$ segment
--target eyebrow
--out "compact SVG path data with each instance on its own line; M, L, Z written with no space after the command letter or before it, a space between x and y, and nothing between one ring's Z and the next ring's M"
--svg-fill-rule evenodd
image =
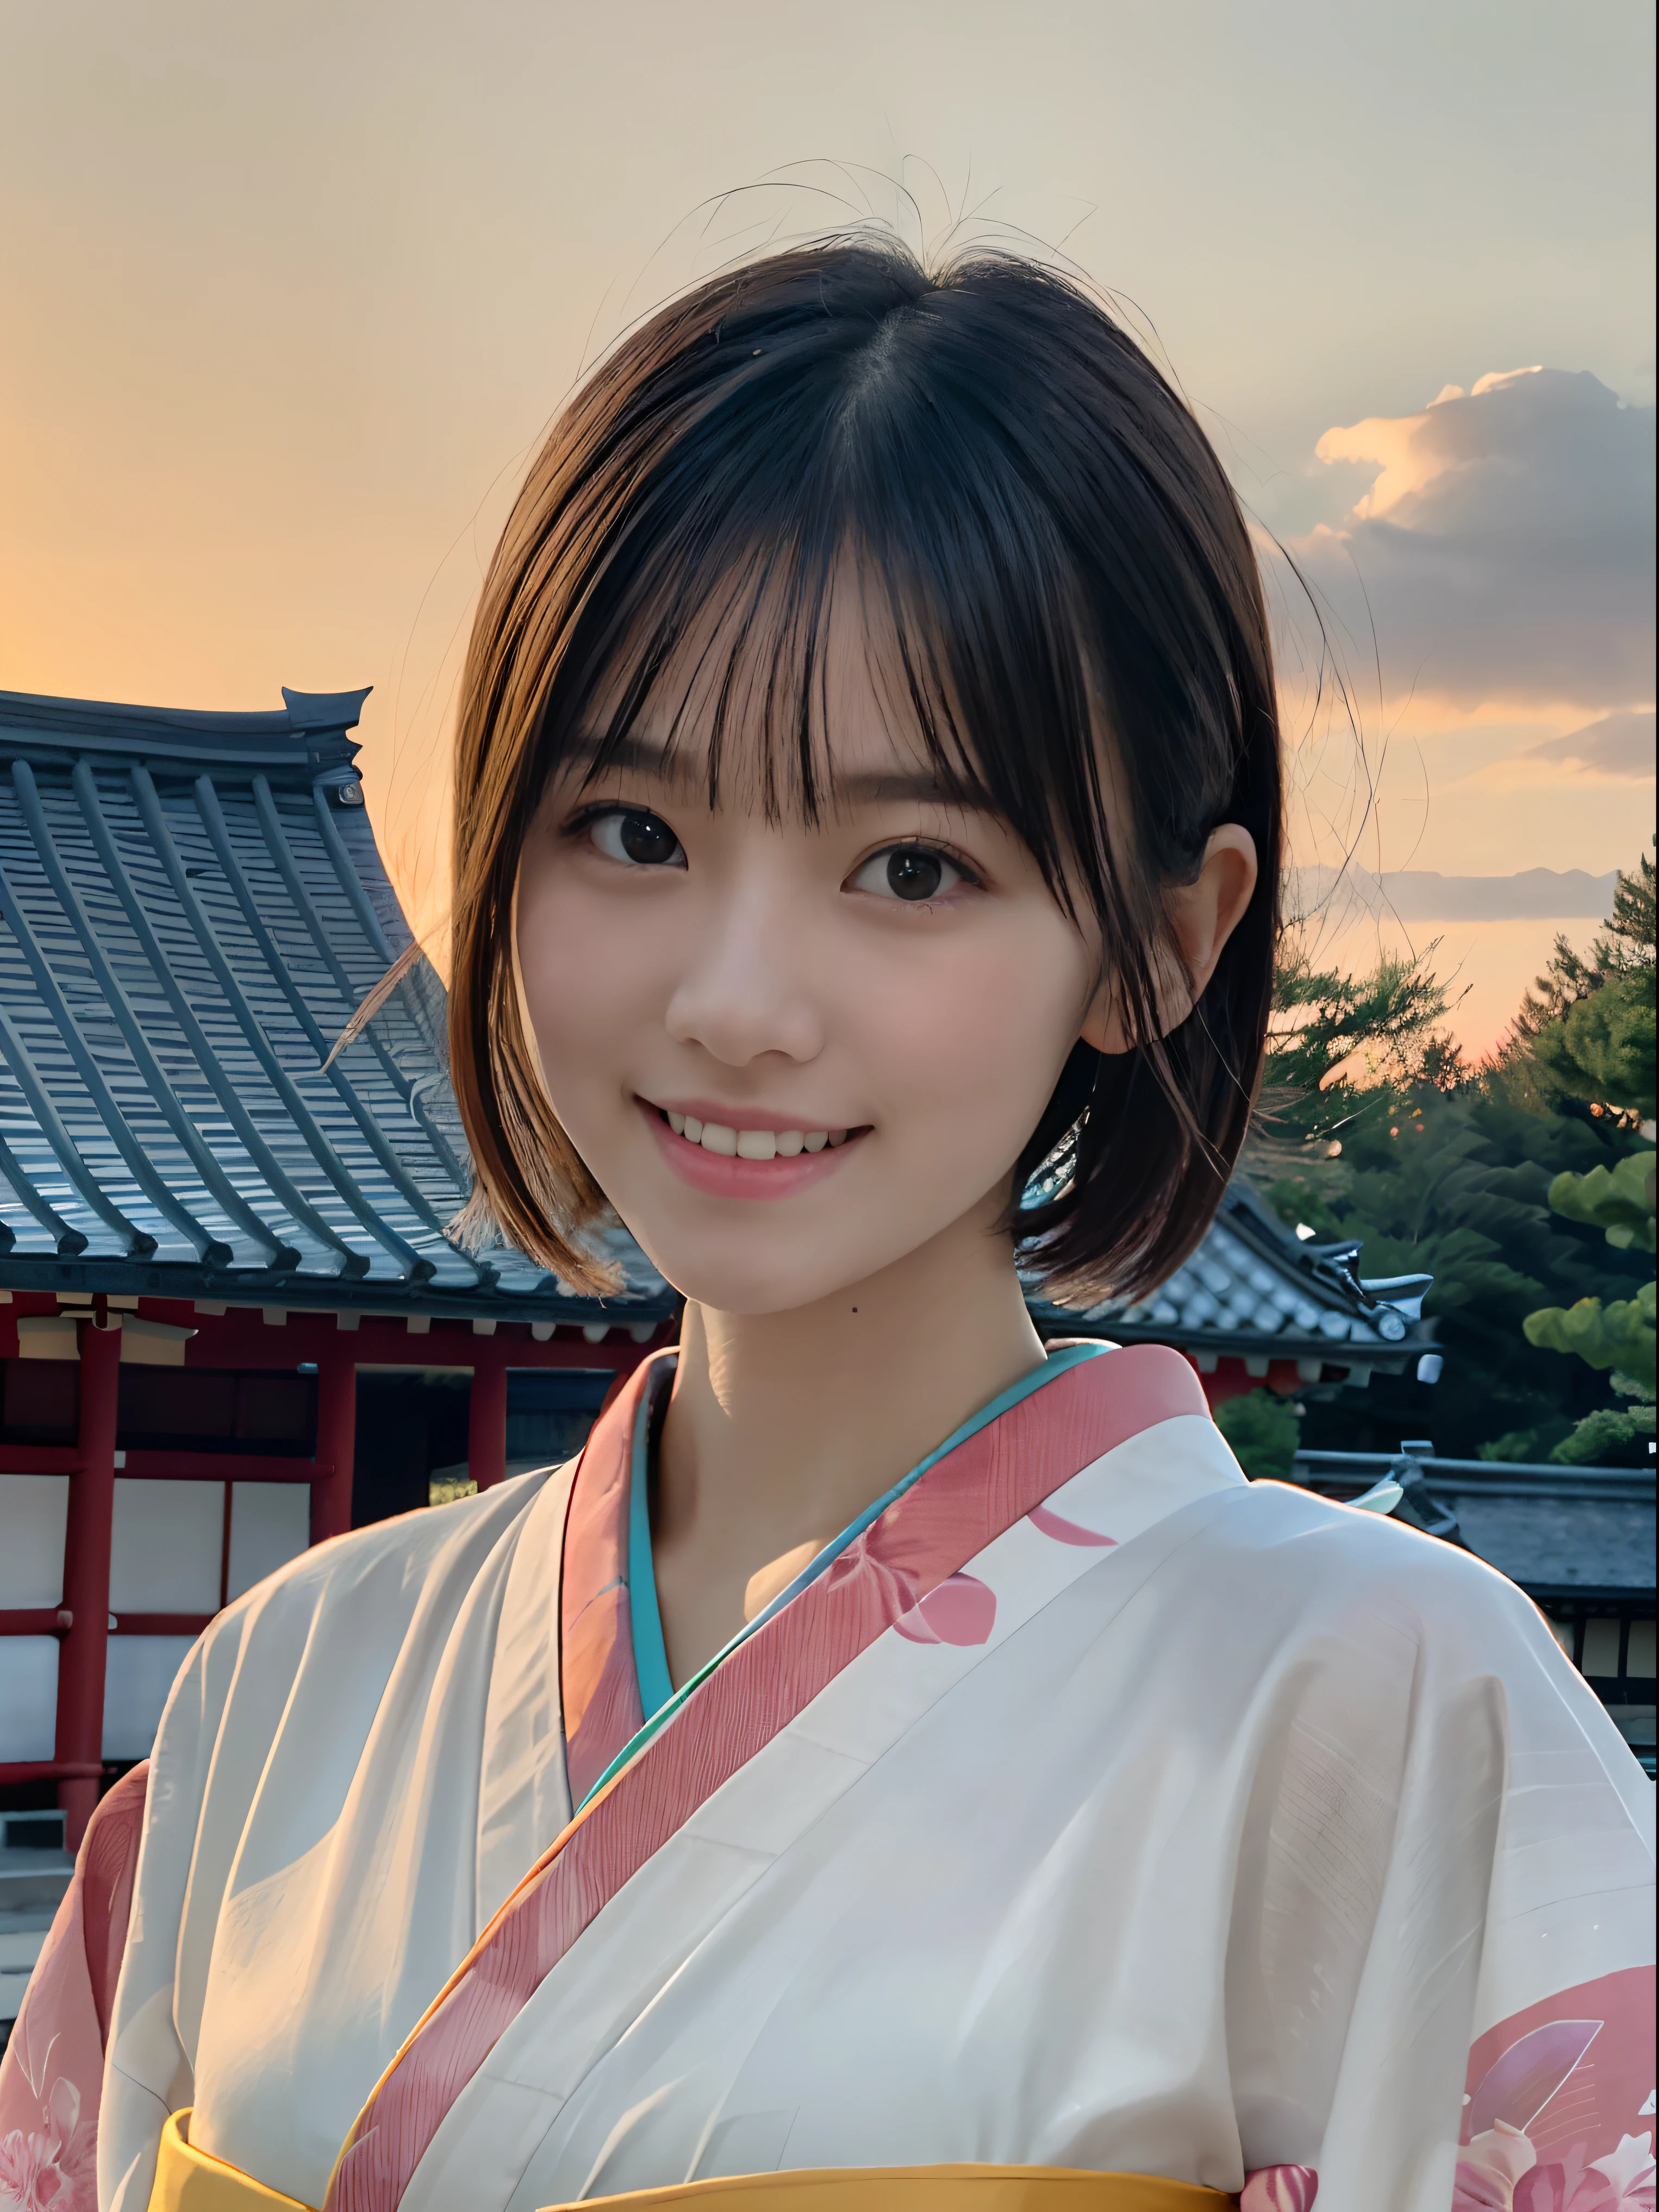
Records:
M603 754L603 769L635 772L672 785L689 786L696 781L688 763L679 757L670 757L666 749L629 734L611 741L597 732L580 732L572 741L567 757L568 763L592 772Z
M993 811L984 797L944 782L936 774L926 769L910 771L874 770L836 776L833 781L834 797L856 805L915 803L976 811ZM630 734L611 742L591 732L576 737L568 757L574 764L584 764L591 771L602 752L605 769L635 772L684 789L701 785L701 773L683 756L671 755L665 747Z

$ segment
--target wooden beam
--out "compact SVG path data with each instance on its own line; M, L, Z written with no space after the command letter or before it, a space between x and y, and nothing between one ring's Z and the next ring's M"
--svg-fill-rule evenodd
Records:
M67 1608L57 1607L0 1608L0 1637L11 1636L65 1635L71 1618Z
M0 1474L21 1474L76 1475L82 1463L77 1446L46 1446L31 1445L0 1445Z
M126 1612L111 1617L112 1625L108 1632L112 1636L199 1636L216 1617L213 1613L147 1613Z
M314 1544L347 1532L351 1525L352 1473L354 1465L356 1370L355 1352L349 1346L331 1346L318 1363L317 1462L328 1468L327 1474L313 1481L311 1498L310 1541Z
M507 1377L506 1358L499 1353L491 1358L481 1340L476 1347L469 1407L468 1443L468 1470L480 1492L504 1480L506 1472L506 1445Z
M59 1781L60 1802L65 1777L88 1779L95 1794L102 1771L101 1763L69 1761L55 1759L37 1761L0 1762L0 1786L55 1778Z
M90 1317L80 1326L79 1470L70 1477L65 1543L63 1599L73 1621L60 1648L54 1756L64 1770L58 1783L58 1800L65 1814L65 1848L77 1850L98 1798L107 1637L120 1339L119 1328L100 1327Z
M315 1459L266 1454L136 1448L125 1451L116 1471L119 1476L136 1479L194 1480L210 1481L319 1482L330 1479L334 1472L333 1462L325 1455Z

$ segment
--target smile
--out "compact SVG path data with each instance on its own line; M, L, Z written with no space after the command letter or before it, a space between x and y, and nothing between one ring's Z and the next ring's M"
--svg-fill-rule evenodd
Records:
M704 1121L670 1109L659 1109L674 1133L709 1152L724 1157L766 1161L776 1158L789 1158L845 1144L848 1133L846 1129L807 1131L797 1129L738 1128L713 1121Z
M635 1103L654 1134L670 1166L683 1181L709 1195L727 1198L781 1198L801 1191L836 1171L858 1148L869 1127L807 1129L777 1126L781 1117L769 1117L768 1127L741 1127L719 1120L708 1106L701 1114L637 1097Z

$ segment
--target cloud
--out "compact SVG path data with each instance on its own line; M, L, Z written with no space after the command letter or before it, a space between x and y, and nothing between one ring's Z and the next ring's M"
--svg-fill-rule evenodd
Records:
M1372 419L1327 431L1316 449L1322 461L1376 465L1377 478L1337 530L1322 526L1290 547L1301 570L1346 630L1344 655L1352 668L1370 663L1374 630L1387 695L1396 699L1413 689L1468 707L1490 700L1573 702L1584 708L1627 708L1654 697L1655 409L1624 405L1591 374L1537 368L1483 376L1468 392L1450 385L1419 416Z
M1653 710L1629 710L1608 714L1584 727L1531 746L1522 758L1569 763L1594 775L1617 779L1650 780L1656 774L1656 715Z

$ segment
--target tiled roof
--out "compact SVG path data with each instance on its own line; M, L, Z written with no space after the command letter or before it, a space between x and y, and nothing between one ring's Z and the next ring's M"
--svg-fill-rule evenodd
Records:
M360 1037L325 1067L328 1053L362 998L413 941L374 841L349 738L365 695L285 694L280 713L201 714L0 693L0 1284L546 1319L660 1318L674 1303L665 1285L620 1231L603 1239L626 1267L626 1290L605 1306L573 1297L524 1255L503 1248L474 1258L446 1233L469 1188L469 1158L447 1073L443 986L421 957Z
M1571 1471L1553 1497L1517 1497L1482 1493L1455 1495L1462 1535L1469 1548L1522 1585L1628 1587L1652 1590L1655 1580L1653 1480L1648 1476L1644 1496L1609 1498L1577 1494Z
M1655 1475L1652 1468L1441 1459L1428 1443L1414 1442L1394 1455L1307 1450L1296 1453L1293 1479L1327 1495L1350 1499L1386 1476L1403 1485L1418 1509L1401 1516L1452 1537L1531 1592L1586 1589L1653 1594L1656 1566Z
M605 1305L574 1297L516 1250L470 1256L445 1231L468 1193L468 1155L447 1073L444 987L420 957L362 1036L325 1068L328 1053L363 997L413 941L365 812L350 734L365 695L286 692L278 713L201 714L0 693L0 1285L589 1322L623 1305L643 1322L671 1312L674 1295L619 1227L596 1240L624 1272L624 1291ZM1400 1370L1432 1340L1417 1310L1427 1278L1367 1284L1354 1273L1358 1247L1298 1243L1240 1181L1194 1257L1149 1299L1073 1311L1031 1297L1042 1326L1176 1344L1207 1368L1222 1358L1297 1359L1310 1382L1323 1369Z
M1136 1302L1108 1300L1080 1310L1032 1300L1038 1320L1050 1334L1063 1327L1108 1335L1116 1340L1164 1342L1192 1353L1205 1372L1223 1358L1241 1358L1261 1374L1268 1360L1295 1360L1307 1382L1317 1382L1328 1367L1359 1382L1374 1370L1399 1373L1431 1347L1435 1326L1419 1316L1429 1276L1367 1279L1358 1273L1359 1243L1325 1243L1296 1237L1240 1176L1228 1188L1216 1219L1193 1255L1158 1291Z

